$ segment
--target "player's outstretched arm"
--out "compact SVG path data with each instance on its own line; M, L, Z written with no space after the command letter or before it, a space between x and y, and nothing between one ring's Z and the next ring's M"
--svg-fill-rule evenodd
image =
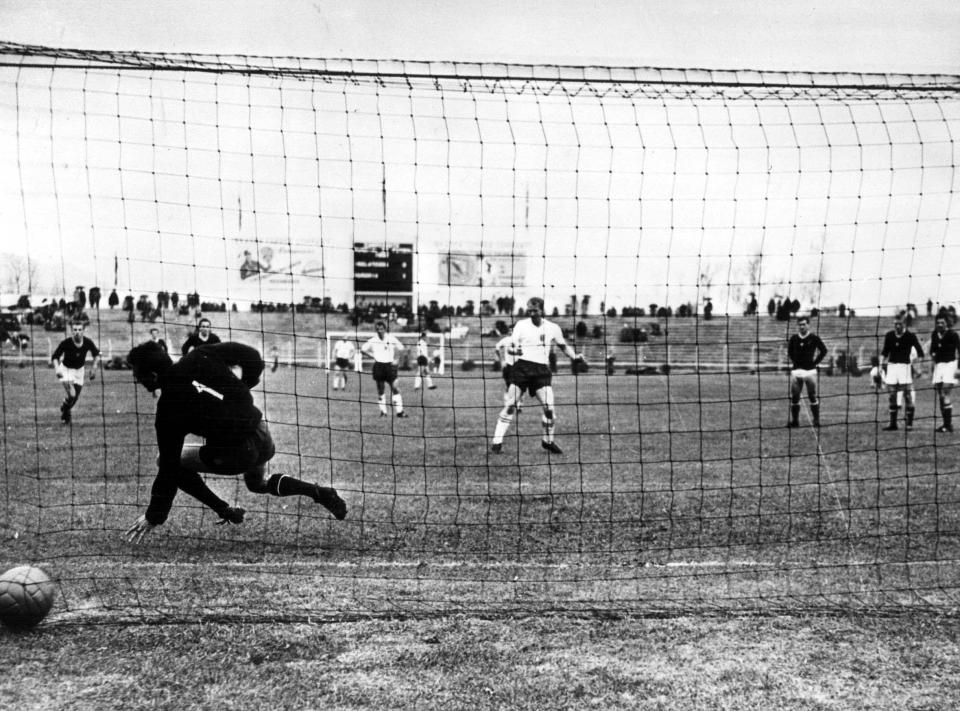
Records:
M567 344L565 342L562 347L563 351L571 361L583 361L584 359L583 355L577 352Z

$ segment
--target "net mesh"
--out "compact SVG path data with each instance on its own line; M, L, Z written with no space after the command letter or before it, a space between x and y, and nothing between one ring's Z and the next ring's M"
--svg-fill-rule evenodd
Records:
M943 404L921 360L914 429L885 432L889 398L868 375L894 314L902 311L925 343L939 309L953 318L960 249L957 227L958 77L328 60L65 50L0 43L0 199L6 221L3 292L31 297L6 325L17 335L1 352L3 563L40 563L59 581L63 620L308 619L387 615L554 613L658 614L819 609L955 609L958 589L958 448L943 424ZM218 494L249 510L243 527L214 527L217 517L181 492L168 522L137 547L121 536L148 502L155 467L154 402L123 370L123 356L155 327L176 354L202 313L220 337L256 346L269 366L255 394L278 447L269 469L338 488L351 510L341 523L307 499L255 496L237 478L208 477ZM520 317L529 296L539 296L587 365L554 364L557 456L542 449L541 405L528 394L497 455L489 451L506 389L495 345ZM437 387L412 389L416 357L398 379L408 418L382 417L370 373L350 374L345 389L333 391L319 360L331 332L367 333L378 319L395 331L444 333L446 372L432 374ZM68 320L81 313L105 358L102 378L87 383L68 427L57 416L63 390L46 366ZM829 348L819 379L820 428L805 394L798 428L790 429L786 344L803 312Z

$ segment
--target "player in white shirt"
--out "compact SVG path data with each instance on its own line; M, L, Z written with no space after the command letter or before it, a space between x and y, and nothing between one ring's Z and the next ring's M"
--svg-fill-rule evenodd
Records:
M511 368L510 383L504 407L499 414L491 447L491 452L498 453L502 452L502 441L514 417L524 392L528 392L540 402L543 409L542 420L544 432L541 444L543 449L555 454L562 454L562 450L554 441L555 420L554 397L552 386L552 373L549 367L549 353L554 344L572 360L582 360L582 356L574 351L566 342L559 326L543 318L544 301L535 297L528 300L526 310L529 317L518 322L512 330L513 354L518 358Z
M397 375L397 362L398 354L405 349L403 344L394 336L386 332L386 325L382 320L375 323L376 335L372 337L361 347L361 351L374 359L373 372L373 377L377 387L379 408L381 417L387 416L388 408L386 404L385 389L386 384L390 386L392 403L397 417L406 417L403 407L402 396L396 383Z
M436 389L430 374L430 368L429 349L426 332L421 332L417 344L417 374L414 381L414 390L420 389L425 382L428 389Z
M347 383L347 374L353 367L353 363L355 356L355 347L353 343L342 337L336 342L333 351L333 377L332 390L345 390Z

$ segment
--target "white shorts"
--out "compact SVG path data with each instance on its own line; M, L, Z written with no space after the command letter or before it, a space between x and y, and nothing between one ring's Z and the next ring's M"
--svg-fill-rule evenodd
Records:
M912 376L912 369L910 364L902 363L888 363L886 371L885 381L888 386L903 385L911 385L913 381Z
M55 371L57 378L62 382L83 386L84 384L85 368L81 367L76 369L68 368L62 365L56 366Z
M812 369L803 369L795 368L790 371L791 382L798 380L805 382L812 382L816 384L818 372L816 368Z
M932 375L932 382L934 385L939 384L950 385L952 386L957 384L956 374L958 365L958 361L954 361L942 363L936 363Z

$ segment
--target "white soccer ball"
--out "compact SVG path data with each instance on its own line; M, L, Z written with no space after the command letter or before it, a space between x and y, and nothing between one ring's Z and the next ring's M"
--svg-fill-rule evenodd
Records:
M22 565L11 569L0 575L0 622L11 629L20 630L31 628L36 625L48 614L54 602L56 587L44 571L34 566Z

